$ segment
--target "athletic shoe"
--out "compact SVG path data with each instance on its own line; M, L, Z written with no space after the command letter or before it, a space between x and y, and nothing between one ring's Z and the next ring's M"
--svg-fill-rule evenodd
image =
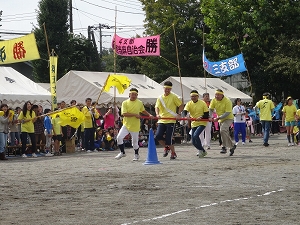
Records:
M250 143L254 142L250 139L249 142Z
M44 155L47 157L49 157L53 156L53 154L49 152L48 153Z
M208 151L210 148L210 146L207 146Z
M288 143L288 147L292 146L292 143Z
M98 152L98 150L96 149L92 152Z
M27 158L27 155L26 154L22 154L22 158Z
M32 157L36 158L38 156L34 153L33 152Z
M119 159L118 160L122 158L122 157L126 157L126 154L123 154L121 151L115 158L115 159Z
M227 152L226 147L222 147L222 150L219 152L222 154L226 154Z
M230 153L229 156L232 156L234 153L235 148L236 150L236 145L235 145L230 149Z
M207 154L207 152L202 150L199 150L199 154L198 152L199 156L198 154L199 158L202 158L206 156Z
M164 152L163 157L167 157L168 154L170 150L170 147L168 146L166 146L164 150Z
M93 152L90 150L85 151L88 153L89 153Z
M242 145L245 145L245 142L242 142Z
M135 154L133 160L134 161L138 161L139 159L139 154Z
M268 147L270 145L267 143L262 144L266 147Z
M171 153L170 159L172 160L177 158L177 154L174 152L175 153Z
M293 145L291 146L295 146L295 143L294 142L290 143Z

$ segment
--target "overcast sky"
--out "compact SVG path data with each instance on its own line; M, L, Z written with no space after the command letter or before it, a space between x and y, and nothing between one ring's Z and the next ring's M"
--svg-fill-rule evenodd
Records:
M115 26L115 8L117 8L117 34L122 37L131 37L137 34L143 36L143 21L145 17L143 12L141 3L137 0L72 0L73 8L73 28L75 34L82 34L87 37L87 26L99 26L99 24L105 24L111 26ZM19 32L30 33L34 25L37 25L36 14L37 16L36 10L38 10L38 4L39 0L0 0L0 11L3 10L0 32ZM102 35L111 35L103 37L103 47L108 49L111 45L111 42L114 29L102 29ZM1 38L5 40L12 39L20 36L21 35L0 34ZM98 44L99 40L99 29L95 33L95 37Z

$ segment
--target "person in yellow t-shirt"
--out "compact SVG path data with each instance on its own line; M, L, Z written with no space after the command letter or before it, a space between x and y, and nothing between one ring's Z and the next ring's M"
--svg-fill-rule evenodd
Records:
M126 156L125 151L125 149L123 139L130 133L132 140L132 145L134 149L135 153L133 161L138 161L139 159L139 145L138 145L140 126L140 113L147 115L150 117L154 117L151 114L146 111L142 102L138 98L137 100L138 94L138 90L135 88L131 88L129 94L129 99L126 100L122 102L121 111L123 117L123 125L120 130L117 136L117 144L120 150L120 153L114 158L117 159L121 159L121 158Z
M156 134L156 140L165 148L164 151L163 157L167 156L171 149L171 155L170 159L176 159L177 155L175 151L174 145L172 143L173 134L175 129L175 125L176 119L180 119L181 117L180 113L182 112L183 106L182 102L175 94L171 93L172 88L172 84L169 80L164 83L164 94L159 97L156 102L155 107L156 116L159 118L158 123ZM162 118L177 118L173 120L165 119ZM176 112L178 107L178 113Z
M263 145L266 147L270 146L269 145L268 143L270 131L270 126L272 121L272 117L273 111L275 107L272 101L268 99L270 95L269 93L264 93L263 95L263 99L257 102L256 105L256 110L259 109L260 111L260 120L262 125L263 135Z
M232 141L230 136L229 127L232 125L234 117L232 111L232 103L230 99L228 97L224 96L224 92L220 89L217 89L215 93L215 97L211 102L209 107L211 115L215 109L217 116L218 117L210 119L214 122L219 121L220 125L220 132L223 146L222 149L221 154L226 154L227 152L226 146L230 148L230 155L231 157L234 153L235 148L236 150L236 146Z
M60 148L60 143L62 140L63 133L62 132L62 128L59 122L60 122L60 118L58 114L57 114L54 119L53 117L51 121L52 125L53 134L52 138L54 142L54 154L55 156L59 156L61 155Z
M288 97L286 101L286 103L282 110L283 113L282 118L282 126L285 126L287 131L287 134L288 146L293 146L295 145L294 140L294 135L293 131L295 124L296 121L295 121L297 109L295 105L294 106L292 97Z
M86 98L85 102L87 106L83 107L82 112L85 116L84 127L84 146L86 151L89 152L93 152L93 151L97 152L99 151L95 149L94 142L95 131L96 131L94 126L95 122L95 119L98 119L100 115L99 114L97 110L96 111L95 106L92 106L92 99L90 98Z
M199 152L198 153L199 158L207 155L207 153L204 149L201 142L200 138L200 134L204 131L205 127L206 127L207 121L200 121L200 119L208 119L209 115L209 113L207 105L204 101L200 100L199 99L199 94L197 90L192 90L190 93L191 100L185 105L183 112L184 116L186 116L188 111L190 113L190 117L194 119L196 119L191 122L192 134L192 142L193 144Z
M35 113L32 109L32 105L30 101L26 101L23 107L23 108L18 117L18 122L21 123L21 132L22 136L21 140L22 144L22 157L25 158L28 156L25 154L27 141L27 136L29 136L31 140L32 148L32 157L37 157L36 152L36 143L34 131L34 123L36 119L36 117Z

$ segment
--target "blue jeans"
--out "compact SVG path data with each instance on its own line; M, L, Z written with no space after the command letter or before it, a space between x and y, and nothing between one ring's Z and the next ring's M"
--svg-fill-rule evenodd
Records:
M263 134L264 135L263 138L264 143L268 143L269 135L270 131L270 127L271 121L261 121Z
M200 150L204 150L204 149L201 142L200 137L199 137L201 133L202 133L205 128L205 126L203 125L201 125L197 127L193 127L192 130L192 141L193 145L197 148L196 149Z
M0 133L0 153L6 152L5 151L7 140L7 138L8 134L1 132Z
M157 141L164 140L166 145L172 145L172 139L174 131L175 125L174 123L166 123L168 124L159 123L157 129L155 136L155 138ZM165 133L165 138L164 136Z

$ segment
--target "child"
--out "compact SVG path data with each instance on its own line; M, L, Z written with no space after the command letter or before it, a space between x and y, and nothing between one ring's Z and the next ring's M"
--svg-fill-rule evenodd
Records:
M104 149L103 134L103 130L99 127L98 126L96 133L96 139L94 143L95 147L98 151L101 150L106 150Z
M45 156L50 157L54 155L51 152L51 148L52 132L52 125L50 115L49 117L48 115L44 117L44 125L45 129L44 133L46 138L45 148L46 154ZM45 109L44 111L44 115L52 111L49 109Z
M293 146L295 145L294 140L294 136L293 129L295 125L295 120L297 109L295 105L293 103L293 99L292 97L288 97L286 101L285 105L282 110L283 114L282 119L282 126L285 126L287 131L287 134L288 146Z
M53 133L53 137L52 137L54 141L54 155L56 156L60 156L61 154L60 149L59 151L60 146L60 142L62 139L62 129L59 123L60 119L59 115L56 115L56 117L52 119Z
M251 135L255 134L254 133L253 120L249 115L249 111L247 108L245 116L246 122L246 136L251 144L252 141L251 138Z

